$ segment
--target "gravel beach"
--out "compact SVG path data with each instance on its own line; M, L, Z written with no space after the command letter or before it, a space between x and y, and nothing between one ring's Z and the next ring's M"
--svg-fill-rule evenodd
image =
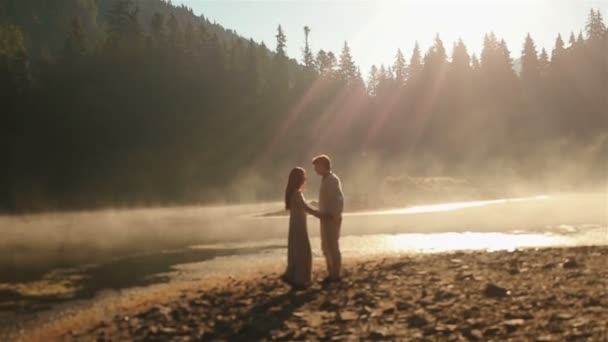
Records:
M325 275L320 263L315 265L315 284L305 291L293 291L277 279L280 273L271 271L260 275L221 279L212 284L195 284L179 290L179 295L156 301L147 299L146 304L122 308L111 317L72 327L68 324L55 324L53 329L42 328L34 333L23 335L21 340L120 341L185 341L322 340L477 341L607 341L608 335L608 247L591 247L531 249L494 252L461 252L365 259L347 260L343 282L323 286L319 280Z

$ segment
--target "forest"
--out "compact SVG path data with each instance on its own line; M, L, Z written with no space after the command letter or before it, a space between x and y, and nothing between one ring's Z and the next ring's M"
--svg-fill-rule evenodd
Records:
M359 69L346 41L341 51L313 51L315 28L302 27L302 37L286 37L280 25L276 33L276 50L244 37L186 8L159 0L0 0L0 145L3 151L0 172L0 211L10 213L31 211L190 204L220 201L270 200L279 198L288 169L322 152L330 154L345 171L369 159L381 165L396 165L402 174L465 177L507 175L541 181L548 173L573 165L579 166L570 183L606 178L608 157L608 32L600 11L591 9L583 30L566 37L557 35L552 50L538 49L532 36L522 37L522 45L512 50L493 32L480 33L484 45L479 55L471 54L462 40L447 48L438 35L429 50L396 51L393 65L378 65L364 71ZM301 45L301 56L287 56L286 44ZM520 70L514 70L514 54L519 56Z

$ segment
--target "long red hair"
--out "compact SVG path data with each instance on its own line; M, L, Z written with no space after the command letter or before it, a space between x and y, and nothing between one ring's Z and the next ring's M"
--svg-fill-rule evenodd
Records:
M296 167L291 170L289 174L288 181L285 191L285 207L288 211L290 208L290 201L294 192L300 190L304 184L306 178L304 169L300 167Z

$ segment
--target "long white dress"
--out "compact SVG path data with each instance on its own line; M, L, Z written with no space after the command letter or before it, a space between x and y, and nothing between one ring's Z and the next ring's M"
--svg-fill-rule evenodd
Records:
M288 242L288 259L287 268L284 276L292 284L299 287L307 287L311 284L312 266L312 256L311 247L307 231L307 217L305 200L301 191L293 192L290 201L290 212Z

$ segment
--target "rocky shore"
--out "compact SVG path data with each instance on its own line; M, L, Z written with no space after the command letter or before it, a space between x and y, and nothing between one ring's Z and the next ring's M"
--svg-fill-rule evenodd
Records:
M164 341L351 340L452 341L608 341L608 247L579 247L571 248L528 249L509 252L464 252L391 257L368 260L351 260L346 262L344 280L324 287L319 280L324 274L320 264L315 265L315 285L305 291L292 291L279 280L277 271L250 278L230 278L210 286L194 287L184 291L176 299L123 312L85 328L69 329L56 336L44 336L44 332L36 333L38 339L47 338L80 341Z

